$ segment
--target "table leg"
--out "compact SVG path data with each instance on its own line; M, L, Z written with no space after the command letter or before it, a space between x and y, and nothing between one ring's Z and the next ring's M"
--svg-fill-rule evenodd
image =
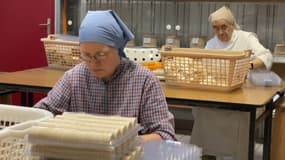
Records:
M33 105L33 103L34 97L32 92L21 92L21 105L23 106L27 106L32 107Z
M256 112L256 108L253 108L250 112L250 119L249 134L249 139L248 154L248 160L254 160L254 155L255 139L255 128Z
M265 118L264 123L264 135L263 152L263 160L270 160L271 148L271 140L272 124L272 116L273 108L273 104L272 102L266 105L266 112L268 112L268 114Z
M34 103L33 100L34 102L34 97L33 93L29 92L28 95L28 106L31 107L32 107Z
M15 91L7 89L1 89L0 87L0 103L7 104L12 104L12 93L16 92Z
M26 93L25 92L21 92L21 104L22 106L26 106Z

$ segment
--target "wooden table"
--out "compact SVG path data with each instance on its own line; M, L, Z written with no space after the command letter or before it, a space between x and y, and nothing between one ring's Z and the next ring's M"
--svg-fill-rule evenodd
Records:
M250 114L249 148L248 159L254 160L254 143L255 137L254 137L256 121L256 109L258 108L265 107L265 111L263 115L265 124L264 131L264 145L263 160L270 160L271 129L272 127L272 112L274 107L274 103L284 94L285 83L277 87L256 87L247 82L241 88L231 92L209 91L181 88L167 85L162 82L164 93L169 104L177 104L196 107L211 107L242 111L251 113ZM48 92L53 86L59 78L63 75L64 71L62 70L56 70L45 68L37 68L39 69L34 69L2 74L0 76L0 88L12 89L12 90L31 93L34 92ZM32 98L32 95L28 96Z
M15 89L19 91L30 91L30 89L35 92L48 92L64 73L64 70L58 70L46 68L38 68L34 69L26 70L21 71L5 73L0 74L0 81L1 85L5 88Z
M14 92L13 91L6 89L4 89L0 88L0 103L7 104L11 104L12 102L12 98L10 94ZM0 72L0 74L6 73L8 72Z
M271 139L272 117L272 113L274 108L274 104L280 97L284 95L285 82L283 82L282 86L274 87L258 87L254 86L249 82L247 82L239 89L229 92L207 91L190 89L184 88L180 88L163 84L164 91L168 104L179 104L184 106L203 107L212 107L225 109L242 111L251 113L250 114L249 145L248 159L253 160L254 158L255 129L256 125L256 109L265 107L265 111L259 119L260 120L264 120L264 141L263 160L270 160L271 146Z
M21 100L23 106L26 105L26 97L28 97L28 105L31 106L33 105L33 93L36 92L42 93L46 93L50 90L60 77L64 74L64 70L58 70L46 68L38 68L34 69L26 70L21 71L5 73L0 74L0 88L7 89L10 91L17 91L22 92ZM25 95L28 94L28 96Z

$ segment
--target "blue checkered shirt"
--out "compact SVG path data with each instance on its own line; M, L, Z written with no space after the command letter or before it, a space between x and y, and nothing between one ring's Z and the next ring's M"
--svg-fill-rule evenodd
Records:
M91 73L85 63L78 64L72 69L67 71L48 94L48 95L37 103L35 107L46 109L56 114L60 114L65 111L72 112L81 112L103 114L118 115L130 117L137 117L139 122L143 128L140 133L144 134L153 133L158 133L164 139L174 139L174 129L170 122L171 117L168 111L166 100L159 81L152 72L138 64L123 58L119 67L109 81L104 81Z

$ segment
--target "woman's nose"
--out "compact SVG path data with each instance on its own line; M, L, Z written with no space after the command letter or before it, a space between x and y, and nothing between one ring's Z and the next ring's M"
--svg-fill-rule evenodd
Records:
M225 32L221 29L219 29L218 32L218 34L223 34Z

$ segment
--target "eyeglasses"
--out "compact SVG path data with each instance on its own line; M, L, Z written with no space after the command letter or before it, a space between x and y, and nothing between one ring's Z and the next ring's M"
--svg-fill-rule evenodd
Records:
M101 52L99 53L98 53L94 55L90 55L85 53L81 53L80 57L83 61L90 62L93 60L94 61L101 61L106 59L106 53Z
M229 26L224 24L225 25L218 26L214 25L212 26L214 31L217 32L221 31L224 32L229 28Z

